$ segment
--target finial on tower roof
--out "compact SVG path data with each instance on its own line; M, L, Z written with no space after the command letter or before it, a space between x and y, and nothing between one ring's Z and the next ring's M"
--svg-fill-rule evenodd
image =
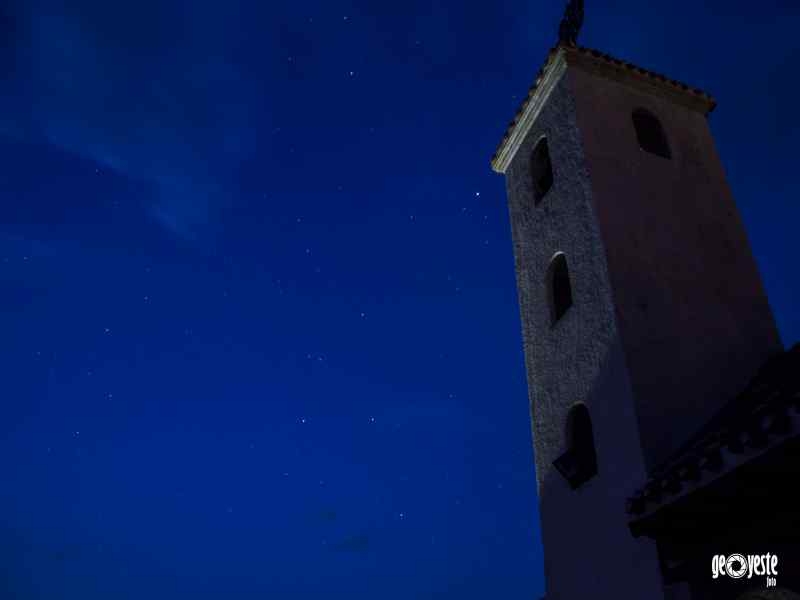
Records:
M559 27L559 43L574 46L577 44L577 37L583 24L584 16L584 4L583 0L569 0L563 17Z

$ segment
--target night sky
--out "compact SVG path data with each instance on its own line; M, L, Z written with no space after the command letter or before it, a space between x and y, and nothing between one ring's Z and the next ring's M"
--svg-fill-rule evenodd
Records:
M81 0L66 8L38 0L4 0L0 13L0 597L23 600L192 599L533 599L543 593L542 554L513 256L503 179L490 171L489 159L555 38L563 3L526 0L421 2L139 0L127 3ZM800 216L797 164L800 5L795 0L751 2L588 0L582 43L708 90L720 101L711 124L786 344L800 339L797 227Z

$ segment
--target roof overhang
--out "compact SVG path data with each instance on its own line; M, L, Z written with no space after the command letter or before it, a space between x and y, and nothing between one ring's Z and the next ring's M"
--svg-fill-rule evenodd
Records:
M693 110L707 114L715 108L717 102L706 92L602 53L596 50L561 44L552 49L516 115L509 125L491 161L492 170L504 175L531 126L535 122L551 93L569 66L574 66L595 75L621 82L644 91L666 97Z
M529 92L526 99L509 125L503 138L491 162L492 167L495 172L504 174L508 168L531 126L535 122L554 88L565 72L567 65L564 46L559 46L552 50Z
M644 514L638 515L627 523L633 537L648 537L659 541L677 543L696 540L715 530L739 528L746 526L741 519L750 519L753 523L778 519L786 520L782 526L786 533L798 534L798 518L797 507L800 500L800 489L795 483L799 471L797 462L800 457L800 436L796 435L781 440L766 451L739 461L713 478L706 479L683 494L670 496L668 500ZM787 514L795 515L792 521L785 518Z
M674 532L677 517L707 511L710 505L719 514L733 499L744 500L748 497L748 490L742 484L745 472L753 487L757 487L760 495L770 484L782 489L788 485L788 481L797 476L800 469L795 463L797 449L800 442L800 413L791 414L792 424L792 434L774 437L763 449L746 449L737 455L724 448L720 450L720 461L714 469L700 468L692 479L680 478L659 482L660 489L654 490L656 496L648 498L646 510L638 514L629 515L629 528L634 537L646 536L656 538L664 532ZM726 485L737 491L727 495L728 502L722 503L718 498L712 502L707 501ZM792 449L789 455L791 459L781 458L786 449ZM671 484L676 486L669 490Z

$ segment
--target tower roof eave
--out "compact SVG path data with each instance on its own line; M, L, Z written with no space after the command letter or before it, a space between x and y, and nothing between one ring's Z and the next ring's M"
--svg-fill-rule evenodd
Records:
M544 101L567 66L576 66L601 76L626 82L666 94L685 105L706 115L713 111L716 106L716 101L711 95L702 90L677 81L655 72L650 71L590 48L559 44L551 49L532 86L513 119L509 124L499 145L491 160L491 166L495 172L504 173L522 141L522 137L527 130L527 126L538 114Z

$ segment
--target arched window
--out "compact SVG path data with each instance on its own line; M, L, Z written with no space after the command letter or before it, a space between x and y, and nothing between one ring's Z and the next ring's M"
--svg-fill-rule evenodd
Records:
M530 165L534 198L534 205L538 204L545 196L552 186L553 182L553 176L552 167L547 139L543 137L536 146L531 156L531 165Z
M658 118L648 111L640 108L635 110L632 114L633 123L635 128L638 142L641 149L645 151L667 159L671 159L671 152L662 126Z
M597 461L592 424L588 409L584 404L578 404L570 410L567 418L566 435L568 447L565 453L555 460L553 464L559 472L567 481L574 490L597 474Z
M563 253L558 253L552 260L548 272L549 301L550 303L552 324L556 324L573 304L572 291L567 263L566 259Z

